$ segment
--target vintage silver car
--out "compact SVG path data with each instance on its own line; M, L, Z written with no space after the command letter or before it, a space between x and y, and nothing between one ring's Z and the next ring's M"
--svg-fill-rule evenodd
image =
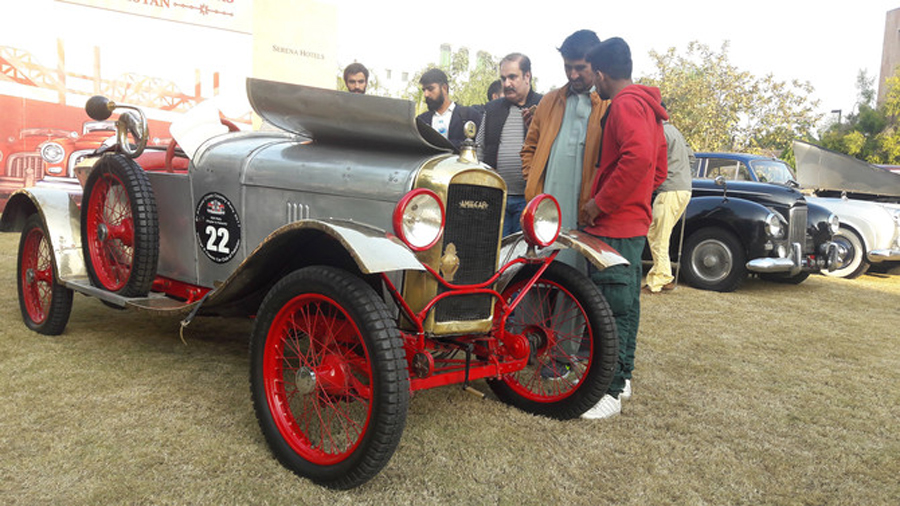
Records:
M376 475L395 451L404 428L411 391L454 384L478 394L470 382L483 378L499 399L527 411L559 419L575 419L601 399L612 377L618 353L613 316L599 291L584 274L553 260L561 249L574 249L600 270L626 261L614 251L589 235L560 231L558 203L546 194L531 200L522 216L523 233L501 238L507 188L497 173L475 159L474 145L468 140L458 152L429 126L416 124L412 102L250 79L247 90L252 107L275 131L222 132L187 150L190 161L173 144L168 151L147 149L146 122L141 111L94 96L88 103L89 116L100 121L119 111L116 138L77 163L76 172L84 188L28 188L13 194L0 222L3 230L21 230L17 282L23 323L40 334L63 333L77 292L103 300L107 305L180 315L185 326L197 315L256 318L250 339L251 396L262 432L278 461L298 474L335 489L355 487Z
M827 275L838 277L854 278L866 272L872 263L883 263L886 267L900 263L900 174L815 145L795 140L794 147L797 163L799 181L802 187L813 191L815 196L806 197L809 201L825 207L840 217L840 231L834 235L834 241L840 245L846 260L843 267L822 271Z

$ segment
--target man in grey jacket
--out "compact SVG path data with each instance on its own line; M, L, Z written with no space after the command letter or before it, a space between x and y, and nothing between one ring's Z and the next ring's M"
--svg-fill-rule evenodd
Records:
M679 130L667 121L663 121L663 128L667 143L668 176L659 188L652 207L652 220L647 237L653 259L653 266L646 276L647 285L641 289L643 293L655 294L673 290L675 286L669 254L671 232L687 206L691 196L691 183L692 179L691 168L695 160L694 153Z

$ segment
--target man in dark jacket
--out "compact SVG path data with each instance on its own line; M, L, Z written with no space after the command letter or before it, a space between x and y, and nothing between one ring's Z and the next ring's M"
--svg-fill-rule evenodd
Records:
M480 116L470 108L451 101L449 97L449 82L446 74L439 69L434 68L425 72L419 80L421 85L428 110L416 118L429 126L448 139L457 149L465 138L463 127L467 121L472 121L477 125L480 120Z
M513 53L500 60L501 83L503 96L486 104L477 139L479 159L497 170L506 182L508 191L503 234L505 236L520 230L519 218L526 204L525 195L525 182L522 176L522 164L520 153L534 110L542 96L532 90L531 84L532 76L530 58L520 53Z
M591 189L591 198L582 207L583 221L587 232L600 238L619 252L631 264L613 266L602 271L592 270L592 278L608 302L614 316L619 339L619 357L614 378L605 396L581 417L595 419L613 416L621 412L621 398L631 398L631 381L640 315L641 254L652 217L651 206L652 193L667 177L667 148L662 122L669 118L662 105L659 88L634 84L631 79L632 61L629 46L620 38L611 38L592 49L586 57L595 73L594 84L601 98L611 100L604 127L600 160Z

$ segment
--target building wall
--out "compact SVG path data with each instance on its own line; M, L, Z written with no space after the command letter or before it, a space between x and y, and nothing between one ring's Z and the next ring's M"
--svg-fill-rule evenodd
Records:
M878 90L878 104L882 103L887 90L885 83L887 79L893 75L895 69L900 63L900 8L898 8L887 12L886 16L885 31L883 46L881 67Z

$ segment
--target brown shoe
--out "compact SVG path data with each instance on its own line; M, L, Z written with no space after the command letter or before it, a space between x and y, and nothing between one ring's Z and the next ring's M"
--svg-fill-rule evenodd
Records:
M675 290L676 286L674 282L670 282L662 286L661 290L664 291L670 291Z
M655 295L661 292L654 292L651 290L649 286L646 285L641 288L641 293L644 294Z

